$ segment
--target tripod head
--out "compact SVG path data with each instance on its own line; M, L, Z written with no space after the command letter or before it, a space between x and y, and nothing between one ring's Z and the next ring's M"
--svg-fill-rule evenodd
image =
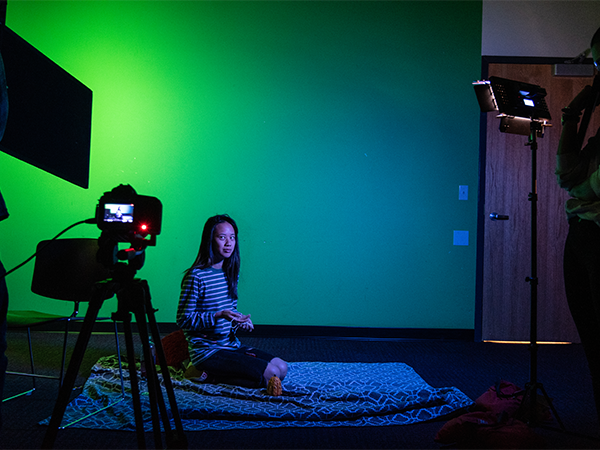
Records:
M112 278L116 281L123 282L132 280L138 270L142 268L145 261L145 245L141 243L139 239L132 237L131 247L125 250L119 250L119 242L124 242L120 236L116 236L109 232L103 231L98 240L99 247L96 257L98 262L109 270Z

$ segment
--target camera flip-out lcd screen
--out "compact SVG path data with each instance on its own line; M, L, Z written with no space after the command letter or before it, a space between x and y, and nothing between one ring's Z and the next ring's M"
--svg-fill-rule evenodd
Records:
M134 204L108 203L104 204L104 222L112 222L129 223L133 223L133 216Z
M158 198L138 195L130 185L121 185L111 191L106 193L101 197L97 206L95 219L99 228L108 233L113 233L113 237L120 239L123 243L139 235L145 239L149 234L152 238L148 245L155 245L155 237L161 233L162 205Z

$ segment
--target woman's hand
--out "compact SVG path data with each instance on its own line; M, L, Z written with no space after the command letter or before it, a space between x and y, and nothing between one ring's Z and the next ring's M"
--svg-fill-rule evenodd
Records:
M222 318L230 322L243 320L245 316L238 312L231 310L222 310L215 313L215 318L217 319Z
M251 316L250 314L242 316L244 320L236 320L235 322L239 327L240 328L245 331L253 331L254 327L252 322L250 318Z
M228 321L232 322L232 325L237 326L242 329L246 331L252 331L254 328L253 324L251 320L251 314L245 315L238 312L230 310L222 310L215 313L215 319L223 318Z

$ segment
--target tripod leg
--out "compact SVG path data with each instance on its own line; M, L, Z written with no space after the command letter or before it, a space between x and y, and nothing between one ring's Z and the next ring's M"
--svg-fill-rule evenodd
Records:
M162 441L159 417L158 411L159 405L159 400L157 391L160 389L158 382L154 363L150 348L146 319L143 309L143 303L140 303L141 311L140 308L136 308L135 315L141 342L142 342L143 351L146 368L146 377L148 389L152 423L155 443L155 448L160 448ZM165 426L165 431L169 428L168 422Z
M157 406L164 429L167 443L171 440L171 436L173 433L168 412L166 406L158 374L154 360L152 358L147 361L152 361L152 367L146 367L147 371L149 392L153 393L151 400L153 397L155 407L154 409L155 415ZM155 429L154 427L155 435L155 439L160 443L160 424L158 420L158 416L156 416ZM168 444L166 448L170 448Z
M42 448L52 448L55 442L58 430L60 426L74 386L92 331L100 309L104 301L104 297L98 289L95 289L91 300L89 303L88 309L72 355L70 360L66 374L62 382L57 400L55 404L52 416L42 444Z
M163 380L176 430L175 434L170 432L166 433L167 447L172 448L184 449L188 447L187 439L184 432L176 400L164 351L162 347L160 335L150 297L148 284L144 280L145 288L147 294L145 297L146 301L145 308L148 319L148 323L152 336L160 369L163 376ZM160 394L162 399L162 390ZM162 403L164 406L164 399ZM167 416L166 420L169 420Z
M128 370L130 378L131 391L138 444L138 448L142 449L146 449L141 404L137 373L135 359L135 352L132 335L131 324L131 319L128 314L127 320L123 320L123 327L126 344Z

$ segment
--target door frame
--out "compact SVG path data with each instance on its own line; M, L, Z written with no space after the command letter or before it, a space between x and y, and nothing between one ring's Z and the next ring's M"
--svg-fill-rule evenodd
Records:
M488 113L480 113L479 130L479 162L478 166L479 174L478 191L477 214L476 266L476 291L475 306L474 329L474 340L481 343L483 334L482 326L483 322L483 296L484 288L483 284L484 272L484 245L486 220L485 203L487 140L487 125ZM543 57L516 57L494 56L482 56L481 75L480 80L487 80L489 76L489 64L532 64L551 65L564 63L573 58ZM592 64L591 58L587 58L584 62L587 64ZM558 118L553 118L554 122Z

